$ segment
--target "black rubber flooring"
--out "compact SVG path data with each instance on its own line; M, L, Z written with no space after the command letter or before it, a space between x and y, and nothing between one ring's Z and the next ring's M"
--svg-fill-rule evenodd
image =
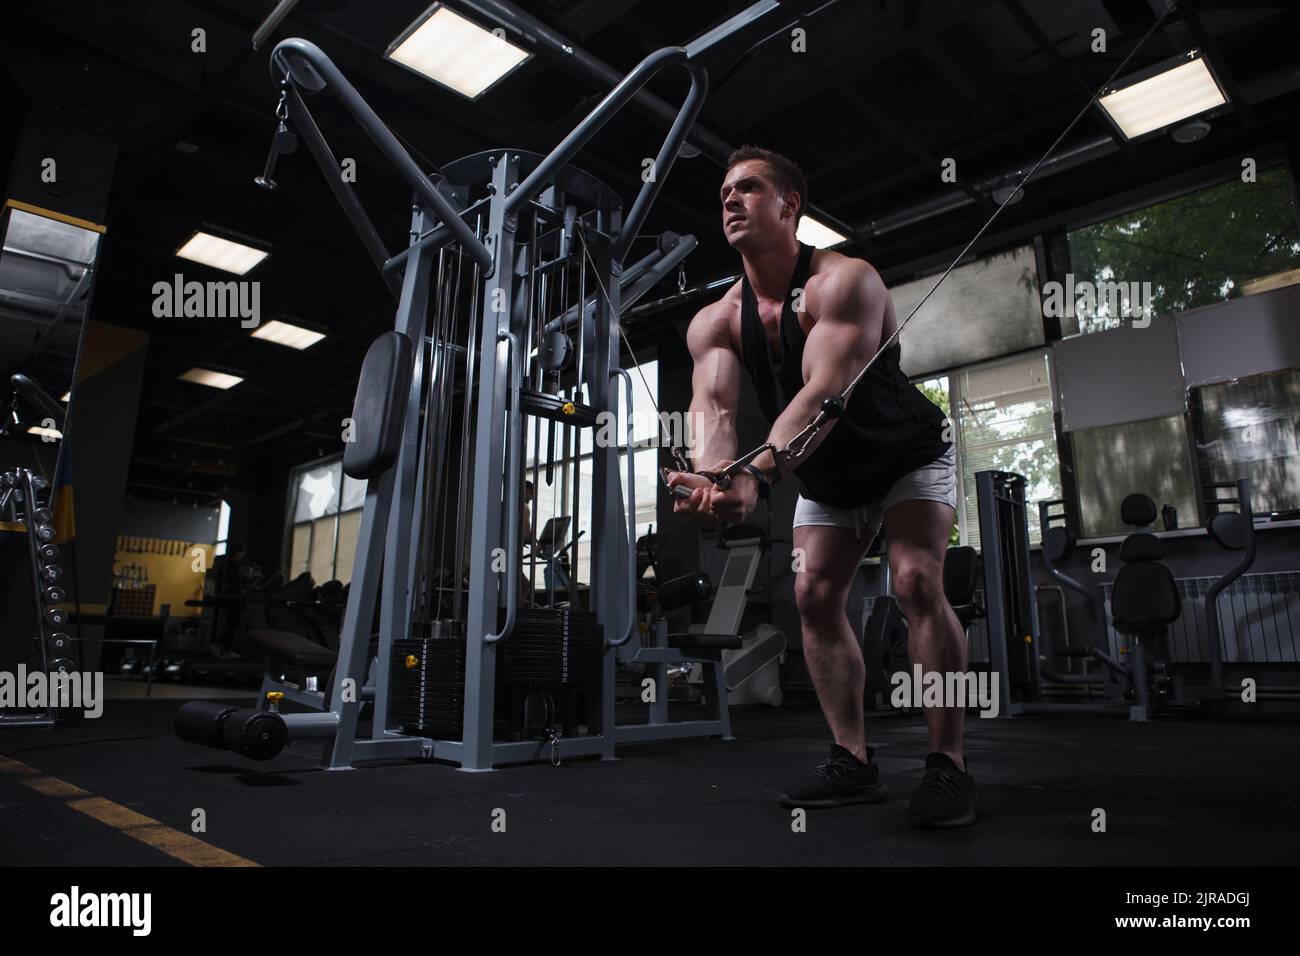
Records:
M336 772L316 770L311 759L289 753L263 764L177 741L169 729L177 701L113 701L103 717L68 730L0 730L0 754L189 834L194 809L207 812L206 842L263 865L977 865L1243 866L1291 864L1300 857L1300 780L1296 743L1300 723L1168 718L1140 724L1100 715L967 721L967 757L980 791L980 820L970 829L931 833L906 828L905 804L920 780L927 739L921 718L889 716L870 719L867 732L892 798L886 804L808 813L806 832L793 832L791 812L776 803L777 791L812 770L829 746L823 719L812 703L733 714L736 739L625 746L618 760L515 766L489 773L467 773L446 765L410 762ZM25 784L13 773L0 775L0 857L10 865L185 865ZM493 833L494 810L505 810L506 833ZM1105 833L1092 829L1097 809L1105 811Z

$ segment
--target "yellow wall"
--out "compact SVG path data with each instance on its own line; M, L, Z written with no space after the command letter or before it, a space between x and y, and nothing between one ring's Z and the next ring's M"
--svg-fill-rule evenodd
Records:
M198 616L202 608L184 606L186 600L203 598L204 572L212 566L214 545L147 538L119 536L114 569L115 575L128 565L133 564L148 569L148 583L155 585L155 602L151 613L158 614L163 604L170 604L170 616ZM195 550L202 552L202 562L195 555ZM204 570L195 571L196 566Z

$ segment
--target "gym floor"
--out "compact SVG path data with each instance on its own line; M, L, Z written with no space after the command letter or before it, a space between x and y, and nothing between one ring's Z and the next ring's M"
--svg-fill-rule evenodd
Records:
M980 790L979 825L959 831L921 832L906 827L906 802L920 780L926 740L922 718L890 715L870 718L867 733L891 796L886 804L808 813L806 832L797 833L776 792L811 771L829 747L824 722L813 701L789 700L784 708L734 712L735 739L627 746L614 763L589 760L508 767L489 774L464 773L448 765L408 762L335 773L317 770L313 757L287 753L264 764L182 743L170 731L177 700L111 700L101 719L59 732L9 730L0 762L0 856L11 865L180 865L210 862L265 865L838 865L1254 866L1292 864L1300 854L1300 770L1293 756L1297 721L1158 719L1141 725L1110 717L1072 716L967 721L967 755ZM190 833L196 808L206 814L206 833ZM493 812L505 810L505 833L493 832ZM1105 813L1105 832L1093 832L1098 808Z

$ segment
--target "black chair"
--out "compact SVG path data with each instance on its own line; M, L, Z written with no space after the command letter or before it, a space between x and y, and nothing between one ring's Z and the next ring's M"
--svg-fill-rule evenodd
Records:
M1149 686L1147 678L1147 651L1159 654L1169 625L1181 617L1181 601L1173 575L1160 560L1164 555L1163 546L1155 536L1142 530L1153 523L1157 512L1153 502L1147 495L1131 494L1121 504L1122 521L1139 529L1122 541L1120 556L1123 563L1112 585L1112 618L1115 629L1130 638L1129 657L1135 700L1133 704L1144 716L1149 707Z

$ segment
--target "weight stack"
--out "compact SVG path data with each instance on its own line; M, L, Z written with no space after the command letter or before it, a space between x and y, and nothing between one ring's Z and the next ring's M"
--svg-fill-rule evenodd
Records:
M462 740L465 699L466 640L464 636L394 640L391 660L389 717L403 732L447 740Z
M513 633L501 643L501 666L506 683L587 687L596 683L603 633L595 613L567 608L519 608ZM498 625L504 626L504 611Z

